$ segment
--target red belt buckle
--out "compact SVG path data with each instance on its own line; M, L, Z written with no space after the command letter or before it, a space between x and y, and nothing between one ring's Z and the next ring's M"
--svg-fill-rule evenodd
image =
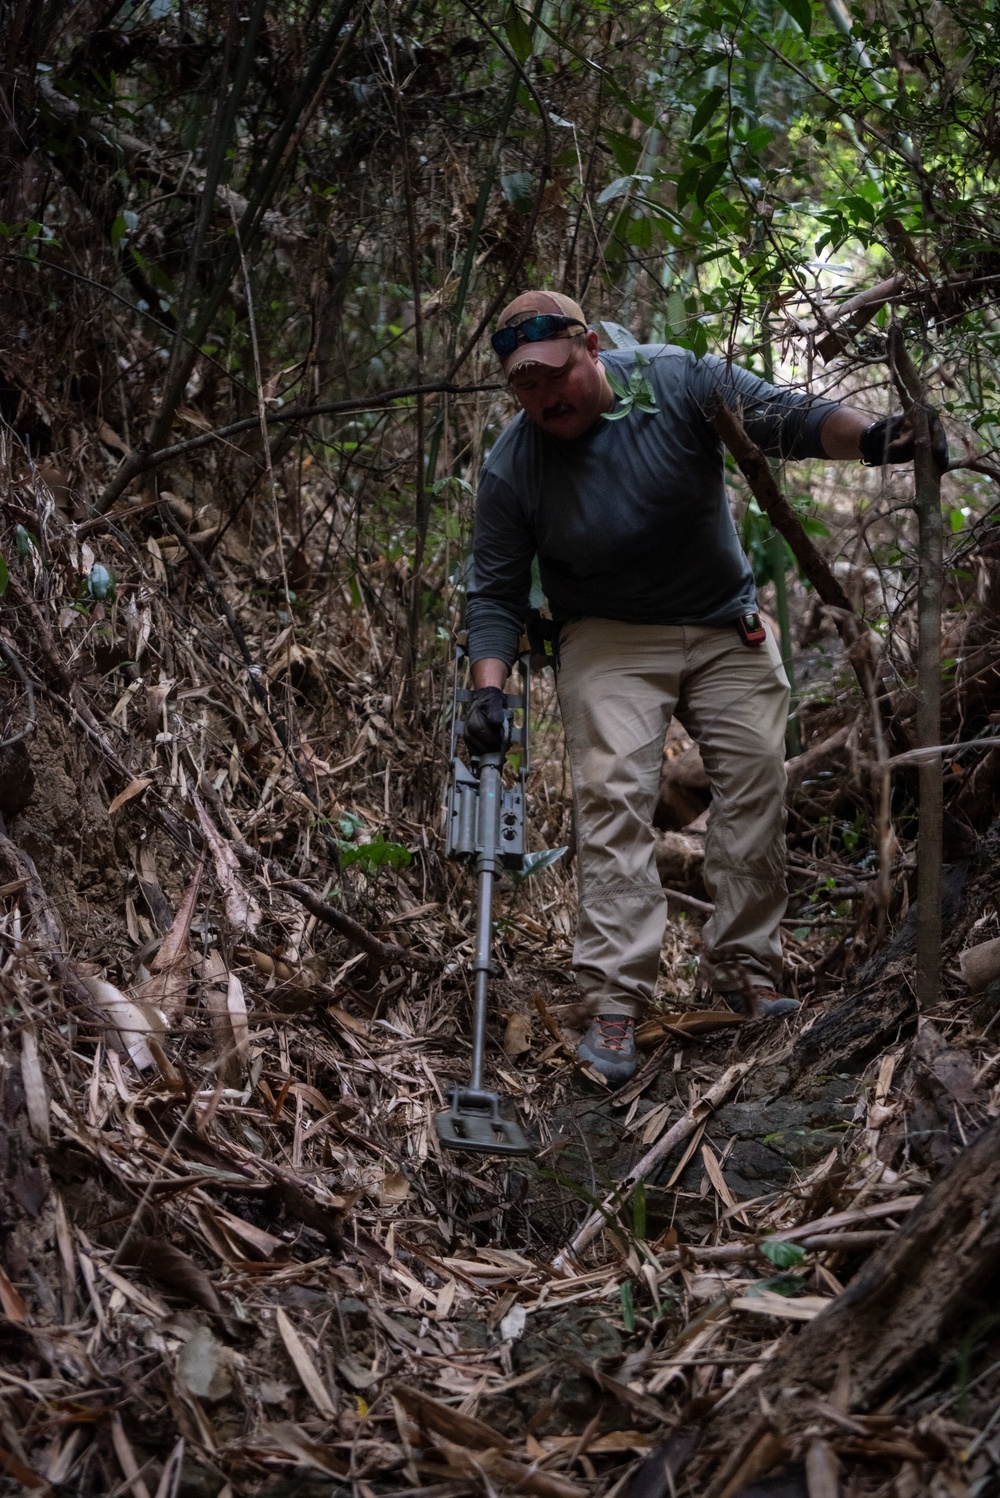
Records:
M736 628L744 644L750 647L756 647L763 643L767 637L766 629L759 614L755 611L739 616L736 621Z

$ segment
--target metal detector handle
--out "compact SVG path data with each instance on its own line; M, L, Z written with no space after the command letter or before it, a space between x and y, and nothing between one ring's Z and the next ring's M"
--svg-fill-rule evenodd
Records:
M459 755L459 741L464 737L463 709L471 702L473 691L460 685L461 667L466 655L460 645L456 652L449 740L449 767L445 811L445 856L475 863L477 872L488 867L494 873L501 866L518 869L525 854L525 785L529 761L529 716L530 669L526 657L519 659L520 693L506 693L507 742L501 749L485 755L469 755L468 762ZM517 775L514 784L503 785L503 765L512 749L520 751ZM521 724L513 722L519 712Z
M517 660L517 669L520 680L520 692L505 693L507 731L501 751L501 765L512 748L519 748L521 752L520 775L522 779L527 772L529 761L529 713L531 672L529 655L525 652ZM465 725L463 709L471 702L474 688L460 685L463 664L468 658L464 645L458 644L455 651L449 738L449 760L455 761L459 740L463 738ZM514 713L521 711L521 725L514 725ZM474 763L480 763L482 758L469 754Z

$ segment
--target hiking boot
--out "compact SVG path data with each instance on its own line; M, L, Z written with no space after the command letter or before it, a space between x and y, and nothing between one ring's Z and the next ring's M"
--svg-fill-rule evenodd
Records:
M779 994L775 989L754 985L752 1007L747 995L742 991L724 991L720 996L728 1006L737 1014L748 1014L755 1018L786 1018L796 1013L802 1008L798 1001L790 997Z
M629 1080L636 1071L637 1055L635 1039L635 1021L631 1016L607 1015L594 1018L586 1034L578 1044L577 1053L579 1061L590 1066L610 1083L620 1085Z

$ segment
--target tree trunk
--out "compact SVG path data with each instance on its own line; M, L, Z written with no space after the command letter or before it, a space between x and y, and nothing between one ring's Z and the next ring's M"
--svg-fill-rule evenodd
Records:
M884 1248L877 1250L841 1295L794 1338L787 1352L768 1363L766 1371L715 1412L704 1430L708 1443L726 1461L745 1439L747 1429L769 1403L774 1409L769 1425L790 1445L815 1418L815 1399L829 1396L835 1384L849 1376L848 1408L857 1414L873 1410L894 1393L921 1383L981 1322L984 1333L996 1307L996 1287L1000 1273L1000 1120L994 1120L926 1193L926 1197Z

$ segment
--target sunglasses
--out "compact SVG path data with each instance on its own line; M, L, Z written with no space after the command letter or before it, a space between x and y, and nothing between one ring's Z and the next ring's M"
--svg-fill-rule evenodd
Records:
M553 314L540 314L531 317L515 326L508 326L494 333L491 338L491 344L498 357L505 359L526 342L541 342L553 339L559 333L572 326L587 327L580 320L570 316Z

